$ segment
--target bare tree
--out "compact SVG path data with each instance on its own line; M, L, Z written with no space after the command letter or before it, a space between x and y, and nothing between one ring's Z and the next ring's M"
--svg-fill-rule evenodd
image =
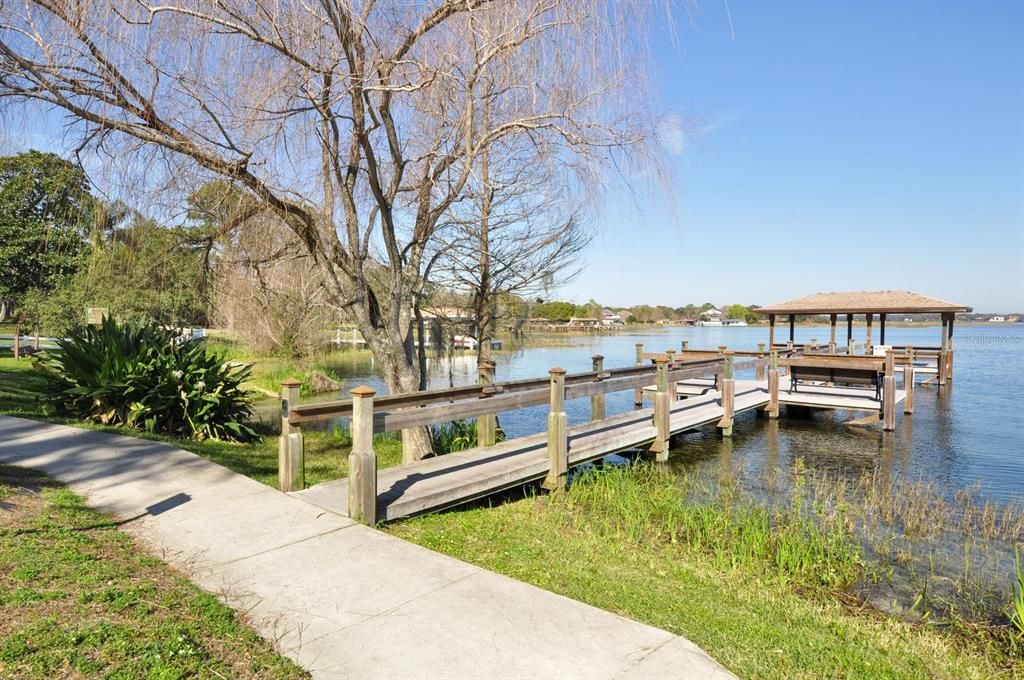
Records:
M508 296L530 297L555 285L563 285L577 276L582 266L582 253L591 242L593 233L586 218L587 210L582 202L574 198L567 182L539 159L527 144L518 149L502 142L484 151L465 200L451 209L436 240L437 250L431 262L432 279L467 294L471 300L479 358L491 358L491 342L500 321L499 301Z
M83 145L114 155L135 154L146 159L146 172L229 179L290 226L322 277L326 301L359 327L392 392L417 390L421 375L412 340L413 310L426 283L424 258L446 213L465 197L472 172L484 150L503 140L522 137L575 176L580 189L594 189L610 168L641 150L653 127L643 105L643 19L647 6L572 0L440 0L434 3L327 0L168 0L157 5L146 0L26 0L0 4L0 94L7 110L36 111L41 106L63 110ZM431 450L427 431L404 432L406 461ZM480 114L486 102L491 110L485 126Z

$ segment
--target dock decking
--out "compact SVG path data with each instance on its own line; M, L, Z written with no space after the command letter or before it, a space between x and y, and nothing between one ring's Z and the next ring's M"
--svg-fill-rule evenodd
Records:
M377 521L389 521L444 509L543 478L550 472L546 432L482 447L426 459L411 464L379 470L377 474ZM574 466L625 450L641 447L655 440L654 408L642 408L568 428L568 464ZM669 432L674 435L721 421L724 413L721 397L713 388L714 379L691 379L676 382L676 394L688 398L672 401L669 410ZM789 394L787 378L780 379L779 404L878 412L880 403L868 389L812 385L802 386L800 392ZM292 492L294 496L324 509L347 515L349 492L347 478ZM768 381L735 380L734 413L765 408L769 402ZM905 391L896 390L896 403L903 400Z

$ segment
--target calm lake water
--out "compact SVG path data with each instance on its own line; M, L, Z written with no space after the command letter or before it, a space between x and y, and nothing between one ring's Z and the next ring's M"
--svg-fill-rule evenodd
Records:
M787 467L800 456L810 469L857 474L870 469L897 479L927 480L948 491L978 485L982 497L1000 501L1024 497L1024 324L955 327L955 379L942 389L932 385L918 386L914 415L906 417L898 411L896 432L883 434L879 428L848 428L841 424L857 415L842 411L817 411L801 415L783 413L777 425L750 412L737 417L732 440L722 440L713 426L685 435L673 452L671 464L713 474L741 474L754 479L767 468ZM590 371L592 354L604 355L606 368L633 365L637 341L650 352L679 348L684 338L692 349L715 348L722 343L735 350L757 349L757 342L767 342L767 327L669 328L611 335L556 338L566 346L530 347L496 353L498 381L542 376L557 365L571 372ZM384 388L365 352L332 356L330 364L344 379L342 393L359 384L371 384L383 392ZM436 387L476 381L475 357L468 355L432 361L430 383ZM500 423L510 438L543 430L547 407L541 406L500 414ZM940 326L888 327L886 344L938 345ZM828 326L796 328L796 342L828 342ZM632 391L607 395L608 414L632 410ZM569 402L567 409L571 424L589 420L589 398ZM858 342L863 339L864 326L853 329Z

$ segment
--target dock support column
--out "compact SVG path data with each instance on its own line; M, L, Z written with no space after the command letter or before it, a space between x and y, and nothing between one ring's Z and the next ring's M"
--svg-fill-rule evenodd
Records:
M733 430L733 422L735 407L735 390L733 356L731 352L725 355L724 377L720 399L723 410L723 416L718 425L720 432L723 437L731 437Z
M904 407L904 414L912 414L914 411L914 391L915 387L914 376L914 368L912 363L904 366L903 373L903 379L905 392Z
M779 384L778 355L776 351L772 351L769 357L768 381L769 399L767 410L769 417L773 419L778 418L779 414Z
M348 509L350 518L373 527L377 521L376 503L377 499L377 465L375 452L373 448L374 410L373 402L375 391L370 386L361 386L350 390L353 406L351 425L352 448L349 457Z
M550 382L550 408L547 424L547 449L549 464L549 473L542 483L542 487L550 491L564 489L567 483L568 455L567 417L565 410L565 369L555 367L549 370Z
M853 313L847 313L847 350L849 355L853 355L855 351L855 343L853 339Z
M758 343L758 349L759 355L755 363L755 379L758 381L762 381L766 379L766 368L765 345L764 343Z
M720 392L722 391L724 376L724 364L722 368L716 371L714 388ZM719 345L718 348L719 356L724 356L727 349L727 345Z
M940 348L937 364L938 384L943 387L946 383L947 373L948 331L948 316L944 312L941 317L942 321Z
M795 315L790 313L789 318L789 342L791 347L795 340Z
M497 419L495 412L478 416L476 421L478 445L486 447L492 446L496 443ZM482 385L494 385L496 363L488 359L481 359L478 365L478 383ZM490 398L489 394L480 398Z
M892 432L895 428L895 386L894 363L894 353L891 348L887 350L885 357L885 370L883 380L882 400L883 422L883 430Z
M603 420L606 416L606 403L605 394L596 394L591 396L591 421ZM594 372L598 374L596 381L602 380L601 375L603 371L603 356L598 354L592 355L592 367Z
M870 313L866 315L865 355L869 355L873 354L873 322L874 314Z
M833 351L830 352L834 354L834 349L836 342L836 333L837 321L838 315L834 313L829 315L830 319L830 339L829 344Z
M650 451L655 454L655 461L660 462L668 461L670 431L669 416L671 399L669 392L668 369L668 358L662 355L655 358L656 372L656 392L654 402L654 424L656 431L655 440L651 443Z
M681 351L685 353L688 349L688 344L689 340L684 339L682 340L681 341Z
M775 341L775 314L769 314L769 350L774 349Z
M885 346L886 342L886 325L887 313L879 313L880 337L880 344Z
M644 363L643 356L643 343L636 343L635 348L635 364L641 367ZM642 407L643 403L643 388L636 388L634 391L634 407Z
M290 423L288 414L291 408L299 404L301 381L293 379L286 379L281 386L282 410L281 435L279 439L278 475L280 490L286 492L298 491L304 488L304 447L303 436L300 425Z
M946 377L948 381L952 381L953 377L953 361L954 357L953 336L953 329L955 317L955 313L950 313L948 324L947 339L948 337L947 348Z

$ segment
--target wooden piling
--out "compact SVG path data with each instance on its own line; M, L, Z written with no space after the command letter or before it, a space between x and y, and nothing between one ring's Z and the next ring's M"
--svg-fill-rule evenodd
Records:
M290 409L298 405L300 398L301 381L294 379L286 379L281 384L282 413L281 434L279 441L278 474L279 478L279 488L285 492L290 492L304 489L304 446L303 437L300 425L290 423L288 415Z
M490 413L477 416L477 436L479 446L492 446L496 443L497 417L495 413ZM494 385L496 363L488 359L481 359L478 364L478 383L482 385ZM493 395L487 394L480 398L489 398Z
M688 340L684 339L682 340L681 341L681 351L685 353L688 349Z
M656 431L656 436L650 447L650 451L655 454L655 461L660 462L668 461L670 430L669 418L671 400L669 391L670 387L668 379L668 358L662 355L655 358L656 372L656 392L654 400L654 424Z
M895 386L894 363L894 353L891 347L886 351L885 360L885 372L883 378L883 393L882 397L883 427L884 431L893 431L895 428Z
M368 386L361 386L351 390L352 404L351 429L352 447L349 457L348 502L349 517L371 527L376 524L377 475L376 455L373 446L374 409L373 404L375 390Z
M779 384L778 355L776 351L772 351L769 358L768 378L769 400L767 411L770 418L778 418L779 414Z
M873 352L873 324L874 314L868 313L866 317L865 346L865 354L870 356Z
M947 380L952 381L953 377L954 342L953 337L953 329L955 318L955 314L950 312L949 317L947 333L947 349L946 372L946 376Z
M766 379L766 366L765 343L758 343L758 349L759 355L755 362L755 379L758 381L762 381Z
M607 401L604 393L591 396L591 421L603 420L606 416L606 409L605 402ZM592 355L592 367L594 372L598 374L597 380L601 380L600 375L603 370L603 356L599 354Z
M730 351L725 357L725 364L723 373L724 377L722 384L720 400L723 411L723 416L717 425L722 436L729 437L732 435L735 404L734 357Z
M939 355L937 361L937 368L938 384L944 387L947 377L947 363L946 361L948 349L948 333L947 329L948 317L945 313L942 316L942 331L940 349Z
M542 483L542 487L552 491L564 488L567 482L568 452L567 415L565 411L565 369L555 367L549 370L550 381L549 412L547 424L547 451L549 462L549 473Z
M835 354L834 353L834 348L836 344L836 339L837 321L838 315L834 313L829 315L830 319L830 339L829 343L833 350L831 353Z
M905 393L904 404L904 414L912 414L914 411L914 391L915 387L914 376L914 369L913 365L909 364L904 366L903 371L903 377Z
M638 367L644 365L643 352L643 343L636 343L635 348L635 363ZM643 403L643 388L636 388L634 391L634 405L637 407L642 407Z

